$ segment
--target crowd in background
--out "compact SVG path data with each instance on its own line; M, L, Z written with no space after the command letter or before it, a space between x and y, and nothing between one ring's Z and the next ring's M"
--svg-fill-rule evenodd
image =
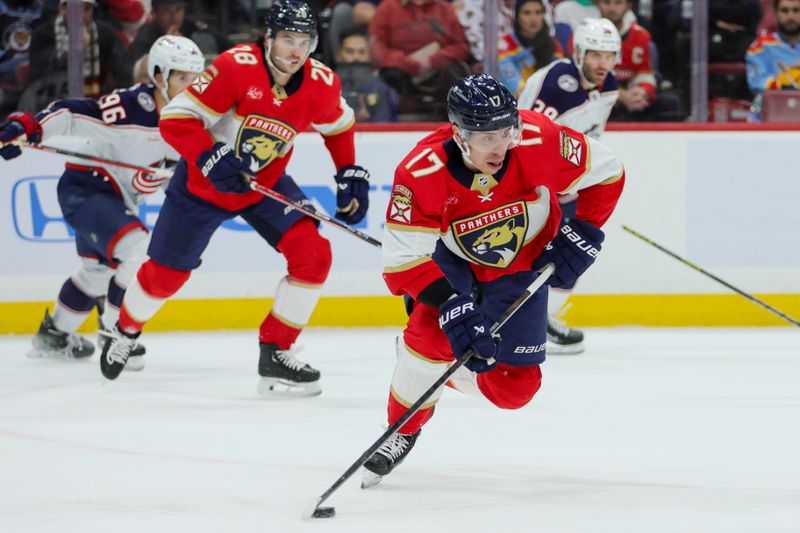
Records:
M484 0L312 0L308 2L319 16L321 39L314 56L335 68L343 82L343 93L361 121L432 121L444 119L444 94L455 79L484 70ZM620 96L610 120L623 121L681 121L687 118L690 101L691 0L554 0L554 6L547 0L486 0L497 4L498 78L517 95L532 72L572 53L571 33L584 17L606 17L617 27L624 43L615 73L621 84ZM209 59L235 44L260 38L267 0L240 0L227 2L168 0L82 0L84 95L92 97L148 79L142 58L159 35L181 34L194 40ZM758 107L763 90L797 89L800 76L800 0L709 0L709 92L712 120L745 119L753 98ZM52 100L67 95L68 18L66 0L0 0L0 111L4 116L17 109L36 111Z

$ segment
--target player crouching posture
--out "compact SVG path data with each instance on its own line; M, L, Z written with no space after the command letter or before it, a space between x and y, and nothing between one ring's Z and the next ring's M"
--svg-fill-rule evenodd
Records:
M148 252L150 259L142 265L124 300L117 327L101 352L101 371L106 378L115 379L120 374L145 323L176 293L200 264L203 253L216 229L225 221L240 215L259 235L286 258L288 273L278 284L274 305L260 327L259 393L265 394L314 395L320 393L320 372L297 359L293 345L314 310L332 262L330 243L319 234L316 223L310 218L250 189L242 174L254 175L257 182L301 204L309 201L286 171L296 136L310 125L323 136L336 168L338 218L350 224L358 223L368 211L368 172L355 164L354 114L342 98L340 80L326 65L309 58L317 43L316 20L310 7L298 0L278 0L267 11L265 40L257 43L237 46L221 54L195 81L165 109L160 124L162 135L181 155L153 233Z
M413 297L412 310L400 343L388 401L388 420L391 425L444 373L450 363L471 348L478 353L454 374L447 386L481 397L502 409L517 409L527 404L539 389L546 346L547 286L536 292L500 331L500 338L489 333L491 325L537 276L537 270L552 261L557 269L548 282L557 288L571 283L594 262L605 235L599 228L610 217L625 183L622 164L604 145L532 111L518 111L513 96L495 79L483 73L460 80L448 91L447 106L450 123L424 138L399 165L396 171L383 242L384 279L393 294ZM441 387L415 415L366 462L364 487L376 483L404 459L416 441L442 393ZM577 214L570 224L559 228L560 214L557 194L577 192Z
M166 184L173 171L167 170L154 174L109 165L87 164L86 159L68 163L58 183L58 199L64 218L75 231L75 242L81 265L77 272L63 284L51 317L47 311L33 342L29 357L54 357L83 358L93 354L94 346L76 331L96 304L101 312L100 332L110 329L117 321L124 294L137 270L146 257L148 234L146 227L135 214L146 196L158 190ZM162 166L177 161L178 155L160 136L158 126L160 111L204 69L204 58L196 44L185 37L163 36L152 45L148 58L148 71L153 84L138 84L128 89L115 91L96 100L81 98L55 101L37 115L23 112L12 113L0 129L0 156L8 160L21 154L20 143L24 141L39 142L58 137L70 137L69 148L74 148L74 141L82 142L80 152L144 167ZM144 347L137 343L132 346L130 369L139 370L144 366Z

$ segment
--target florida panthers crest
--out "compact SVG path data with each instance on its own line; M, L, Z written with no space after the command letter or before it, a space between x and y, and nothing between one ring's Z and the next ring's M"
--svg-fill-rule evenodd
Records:
M254 174L271 163L275 158L285 156L291 147L294 138L297 134L296 130L286 123L279 120L258 115L248 115L242 123L237 140L237 154L245 163L250 171Z
M454 238L462 252L471 260L482 265L498 268L505 268L513 261L522 247L528 227L528 215L525 202L518 201L475 216L454 221L451 226Z

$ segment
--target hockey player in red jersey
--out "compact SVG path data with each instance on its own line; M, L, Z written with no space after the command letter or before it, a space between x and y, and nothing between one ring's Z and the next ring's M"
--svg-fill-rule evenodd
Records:
M537 270L552 261L557 269L547 283L555 287L569 285L593 263L605 237L601 228L613 211L624 185L623 165L604 145L574 130L555 124L543 115L526 110L518 111L513 96L495 79L483 73L460 80L449 91L447 102L450 123L421 140L396 169L383 242L384 279L392 293L414 299L408 322L398 346L397 360L389 393L388 420L391 425L444 373L450 363L472 347L476 352L448 383L449 387L481 397L502 409L517 409L528 403L539 389L546 345L547 287L540 288L494 337L489 333L491 325L538 274ZM366 462L364 486L373 485L403 460L417 440L422 426L429 420L442 393L442 388ZM576 217L560 227L561 216L557 195L577 192Z
M199 266L201 255L219 224L239 215L287 260L288 274L278 283L273 308L260 326L259 392L265 394L318 395L320 372L296 359L293 345L315 307L331 264L331 248L311 219L253 191L242 178L243 174L256 175L256 181L298 202L308 202L300 189L285 172L296 136L310 126L322 134L336 168L338 219L355 224L365 216L368 206L368 171L355 165L354 114L342 98L339 79L326 65L309 58L317 42L316 20L310 8L300 0L279 0L269 8L266 18L266 33L263 42L235 47L220 55L196 80L163 111L160 126L162 135L182 155L147 249L150 259L142 266L126 294L118 325L102 349L101 370L108 379L115 379L125 365L131 345L147 322L188 279L191 271Z

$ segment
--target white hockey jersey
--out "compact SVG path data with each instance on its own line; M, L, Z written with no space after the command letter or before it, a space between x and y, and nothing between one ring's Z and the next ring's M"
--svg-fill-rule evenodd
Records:
M580 75L574 61L565 58L554 62L529 77L518 99L518 108L523 109L530 109L545 115L558 124L566 126L595 138L599 137L604 130L612 109L619 95L617 79L610 72L602 85L590 91L583 89L580 83Z
M58 100L36 115L42 127L42 143L48 145L139 166L164 168L173 165L180 158L176 151L163 140L158 128L159 116L154 97L154 85L138 84L126 89L120 89L96 99L82 98ZM90 167L111 178L127 206L134 208L144 201L144 196L156 192L168 182L171 172L166 170L156 175L111 165L106 165L72 157L68 165L72 167Z

